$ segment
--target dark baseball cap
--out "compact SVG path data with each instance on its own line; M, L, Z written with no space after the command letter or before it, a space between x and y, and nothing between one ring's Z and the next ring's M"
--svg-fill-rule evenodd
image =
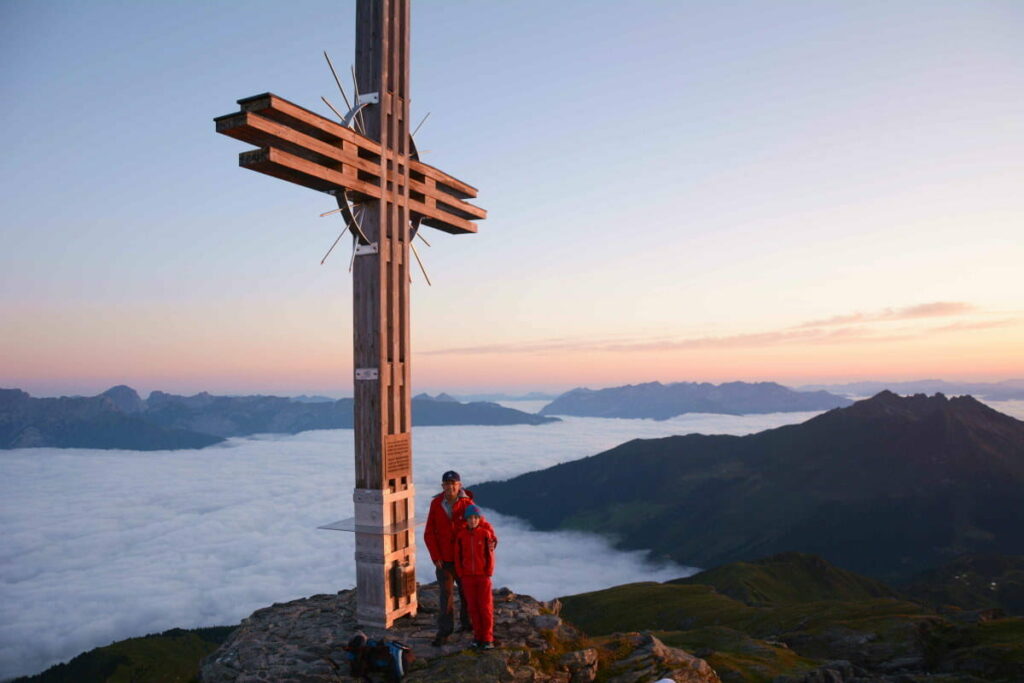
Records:
M442 482L461 482L461 477L457 472L449 470L445 472L442 476Z

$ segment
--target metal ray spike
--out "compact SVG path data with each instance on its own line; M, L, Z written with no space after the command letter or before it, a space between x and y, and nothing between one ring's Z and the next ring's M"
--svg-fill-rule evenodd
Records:
M361 207L358 203L350 205L346 196L337 198L339 207L345 220L352 230L354 235L358 234L358 237L362 239L364 244L369 244L370 240L361 229L361 225L354 212L356 208L360 208L361 214Z
M412 137L414 137L418 131L426 121L429 116L431 112L427 112L427 113L416 127L411 134Z
M428 286L432 286L431 281L422 261L414 245L410 241L409 245L421 270L422 271L428 285Z
M332 244L323 257L319 265L324 265L326 260L347 230L350 228L346 225Z
M352 106L349 101L342 85L331 60L327 52L324 50L324 55L330 69L342 96L347 108L351 110Z
M322 101L332 110L342 123L344 124L345 117L342 115L340 113L324 96L321 96Z
M355 105L359 107L359 97L360 91L358 81L355 70L354 65L350 65L350 69L353 80L354 96ZM361 134L365 131L365 122L364 122L361 109L356 113L356 119L359 123L359 130Z
M351 273L353 269L356 253L356 249L358 241L358 238L353 234L352 250L348 272Z

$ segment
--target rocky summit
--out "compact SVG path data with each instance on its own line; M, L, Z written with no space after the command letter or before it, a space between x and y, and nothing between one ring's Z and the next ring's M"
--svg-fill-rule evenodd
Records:
M355 590L346 590L333 595L318 595L260 609L247 618L220 648L201 662L200 679L204 683L244 683L298 681L305 683L351 681L345 647L355 632L361 629L372 639L393 639L411 646L416 657L404 679L408 681L478 681L588 683L597 679L614 683L636 683L667 678L680 683L719 683L716 672L703 660L665 644L649 633L627 633L593 642L560 617L560 601L542 602L502 587L494 592L496 649L485 651L473 650L471 633L456 633L440 648L431 645L438 606L437 584L419 587L420 613L414 618L403 618L387 631L359 628L355 618ZM371 680L388 680L382 673Z

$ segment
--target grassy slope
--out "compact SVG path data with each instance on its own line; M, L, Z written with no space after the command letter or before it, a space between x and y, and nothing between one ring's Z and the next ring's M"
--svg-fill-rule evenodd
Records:
M161 633L116 642L104 647L96 648L34 676L16 679L11 683L127 683L137 681L157 683L190 683L197 680L200 660L215 650L228 636L235 627L211 627L190 630L174 629Z
M693 576L669 582L673 584L712 585L717 591L750 605L769 605L778 603L803 602L822 600L857 600L896 596L895 592L883 583L834 566L813 555L790 552L751 562L739 562L705 571Z
M883 584L837 568L809 555L785 554L753 563L737 563L669 583L637 583L562 598L564 617L597 638L626 630L654 630L667 643L705 657L725 681L769 681L777 676L800 674L831 660L844 659L873 671L903 657L918 659L918 666L936 672L962 672L987 680L1024 680L1024 618L1013 618L979 623L967 614L942 616L929 607L900 597Z

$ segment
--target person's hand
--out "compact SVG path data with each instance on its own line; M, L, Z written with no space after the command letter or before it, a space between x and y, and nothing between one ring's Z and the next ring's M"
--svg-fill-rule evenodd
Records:
M496 549L497 543L497 539L492 538L489 543L490 543L490 549L492 552Z

